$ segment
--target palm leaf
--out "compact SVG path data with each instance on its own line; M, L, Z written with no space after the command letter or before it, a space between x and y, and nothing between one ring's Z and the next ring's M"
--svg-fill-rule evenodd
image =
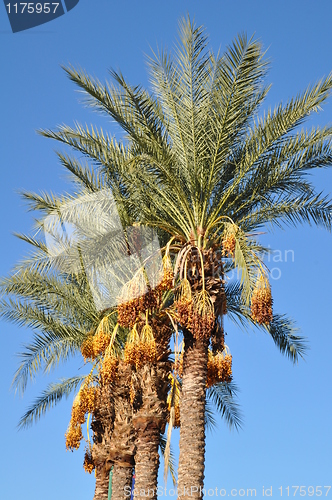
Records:
M87 374L66 379L62 379L57 383L51 383L33 403L19 421L19 428L24 428L29 426L36 422L50 409L59 403L64 397L68 398L71 393L77 389L77 387L83 383L87 376Z
M217 411L226 422L230 428L234 428L237 430L241 429L243 424L241 412L238 404L233 400L237 395L238 390L236 386L233 382L229 383L222 382L212 386L207 389L207 401L211 401Z

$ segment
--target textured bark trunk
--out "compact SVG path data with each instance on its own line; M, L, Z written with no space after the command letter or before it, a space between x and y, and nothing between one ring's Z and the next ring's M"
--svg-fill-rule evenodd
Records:
M159 465L159 450L160 432L164 431L166 412L166 399L168 388L168 382L167 373L165 369L166 364L160 363L159 367L144 366L139 373L142 399L138 411L134 413L132 422L136 431L135 479L134 499L140 499L145 496L150 499L157 499L157 480Z
M96 482L95 489L94 500L107 500L108 498L109 478L109 474L106 474L104 468L98 467L96 469Z
M194 500L203 497L202 493L204 482L205 440L205 409L208 341L195 340L189 331L184 330L184 339L185 345L183 365L182 390L180 401L180 413L181 417L180 438L180 449L178 473L178 498L181 500Z
M159 465L159 452L158 454L160 431L159 424L150 419L141 419L138 418L134 420L137 434L135 464L135 478L134 499L140 499L146 497L150 499L157 499L157 480Z
M108 458L109 462L114 464L112 487L112 500L130 498L130 495L135 452L135 435L132 423L132 410L128 402L124 400L116 402L117 409L117 413L114 425L114 429L112 437L112 441Z
M126 498L130 498L132 481L132 477L133 467L125 467L115 464L113 469L112 486L112 500L123 500Z
M108 500L109 474L110 467L107 467L107 459L108 451L110 446L113 429L114 415L114 405L112 399L112 394L111 387L100 387L97 396L97 405L94 414L94 418L91 427L94 434L93 438L94 442L92 451L92 455L95 466L96 474L96 482L94 500Z

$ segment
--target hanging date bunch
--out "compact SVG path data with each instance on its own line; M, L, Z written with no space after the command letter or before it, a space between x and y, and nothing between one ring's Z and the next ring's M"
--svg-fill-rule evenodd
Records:
M94 353L95 357L104 353L109 345L111 340L111 335L109 331L110 330L105 330L103 329L103 325L101 324L99 329L97 331L93 339L93 345Z
M101 364L99 375L100 385L105 386L115 381L117 376L118 360L115 355L107 350Z
M190 247L180 253L178 259L180 271L180 284L175 302L175 306L178 322L184 327L191 331L193 335L196 339L209 339L215 323L214 307L210 294L206 289L206 281L205 274L208 269L204 270L204 261L202 251L196 247ZM219 279L211 278L211 284L212 280L219 283ZM189 267L190 272L186 271Z
M94 335L94 331L93 330L88 333L87 337L83 342L81 346L81 352L85 362L89 359L92 360L95 358L94 349L93 339Z
M65 435L66 441L66 449L69 450L73 451L74 449L78 449L83 438L82 429L80 424L75 424L71 422Z
M118 322L120 326L132 328L140 314L141 313L145 313L146 310L152 310L157 306L158 300L158 293L156 289L151 289L146 280L142 271L140 271L137 275L124 286L117 308L118 314Z
M138 369L143 365L147 363L153 363L156 359L156 344L152 328L149 324L147 319L145 325L142 327L137 324L136 323L130 332L125 346L124 357L126 363L133 365ZM141 328L141 333L138 332L138 328ZM145 316L148 318L148 315Z
M165 254L162 260L162 279L157 288L161 293L172 288L174 276L173 268L172 264L171 259L168 253L165 253Z
M96 331L91 331L83 342L81 346L81 352L83 357L86 362L87 359L94 360L98 356L104 354L106 350L110 344L111 340L111 334L108 317L106 315L100 322Z
M236 242L236 236L239 230L239 228L236 224L232 223L226 223L224 232L222 240L222 255L226 257L233 258L234 258L235 254Z
M252 319L260 324L268 324L272 321L273 317L272 308L273 302L270 285L267 276L261 272L258 278L254 289L252 294L251 301L251 315Z
M83 467L86 473L87 471L90 475L95 468L95 465L93 460L91 451L90 447L85 450L84 460L83 463Z
M210 336L214 326L215 322L214 307L209 294L204 288L201 292L196 292L193 297L193 302L191 324L190 328L193 334L196 339L208 339Z
M140 353L140 360L141 364L149 363L153 363L156 359L156 344L152 328L148 323L148 319L146 319L146 324L143 326L140 337L139 349Z
M190 329L192 322L192 312L193 306L191 286L187 278L183 278L181 282L179 288L177 292L177 296L175 304L177 315L178 322L184 327Z
M94 411L96 400L96 388L92 385L90 375L80 389L74 401L71 414L71 418L68 429L65 436L66 438L66 448L70 450L78 449L81 441L83 437L82 432L81 425L85 422L86 414Z
M175 356L174 365L174 373L180 377L182 377L183 373L183 364L184 352L182 348L181 352L177 352Z
M232 357L225 349L222 353L220 351L215 354L214 355L210 349L208 353L207 373L207 377L206 386L209 387L221 382L230 382L232 379Z

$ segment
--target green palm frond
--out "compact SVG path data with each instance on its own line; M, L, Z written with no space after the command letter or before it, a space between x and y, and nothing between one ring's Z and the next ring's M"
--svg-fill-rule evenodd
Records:
M329 142L331 137L331 127L325 127L324 129L314 128L310 133L301 131L284 139L278 143L273 145L273 149L266 154L263 154L258 163L250 174L246 176L245 182L241 186L241 192L237 192L237 198L242 201L241 211L249 210L255 200L259 200L266 196L295 193L299 195L313 193L312 186L306 180L305 175L306 171L316 167L320 168L330 165L332 156Z
M140 200L140 216L145 222L188 236L199 226L204 227L211 225L220 215L229 215L244 230L251 230L270 223L310 221L330 227L330 202L316 197L312 186L303 179L296 178L296 174L321 163L329 166L331 157L327 144L331 136L331 128L316 129L309 134L295 130L311 112L317 110L330 94L332 83L331 75L288 102L270 111L262 118L257 118L257 111L268 90L263 83L268 66L260 43L243 35L239 36L221 57L215 58L207 49L207 40L202 27L197 27L187 18L180 22L180 38L174 56L160 50L149 59L153 96L139 86L132 87L120 73L110 72L116 84L103 84L90 78L84 71L66 67L67 74L86 94L89 104L105 111L129 134L127 161L120 160L122 181L133 202ZM46 131L42 133L70 146L89 157L105 170L118 146L103 133L77 125L75 130L64 126L58 132ZM133 189L133 178L144 188ZM305 214L304 204L310 204L310 210ZM275 210L268 210L272 204Z
M117 85L109 83L103 85L99 80L93 79L83 70L70 67L63 68L71 80L79 86L85 95L87 104L91 107L111 115L114 120L137 142L145 146L147 140L150 145L162 144L163 133L155 116L158 116L161 110L157 102L152 99L146 91L137 86L133 87L126 82L121 74L111 70L111 74Z
M222 198L216 196L211 206L210 216L212 220L222 214L232 215L243 199L246 204L253 200L260 202L260 188L264 186L265 175L270 172L272 165L272 179L276 168L282 169L282 162L273 161L276 148L281 147L284 154L291 144L293 149L290 155L292 157L303 150L303 143L297 142L298 136L292 137L291 133L312 111L316 111L319 105L326 100L331 91L332 81L331 75L313 87L306 90L303 94L292 100L286 105L277 107L273 112L270 111L253 126L247 133L247 137L241 145L237 147L227 161L229 165L226 179L221 179L223 186L218 185L219 189L216 191L216 195L223 188ZM330 139L332 130L328 129L317 130L315 141ZM251 189L244 189L248 181ZM285 160L282 156L279 160Z
M252 245L249 239L240 228L235 236L236 242L234 257L234 263L235 269L239 270L241 274L241 288L243 295L243 299L246 304L249 305L250 298L255 285L257 270L261 265L260 257L257 253L257 247L253 241Z
M257 328L270 334L275 344L279 349L282 354L284 354L295 363L302 357L303 359L308 348L307 343L307 339L298 335L299 330L295 325L293 321L285 315L274 314L272 322L268 325L260 325L252 320L249 307L243 303L242 296L241 285L237 280L227 286L225 290L227 303L227 316L238 325L245 329L249 326Z
M83 336L80 339L74 340L69 331L67 338L51 333L35 334L33 341L25 346L25 351L20 353L19 357L22 361L14 376L12 386L18 391L22 393L25 391L29 380L34 380L39 371L48 372L71 357L76 355L79 351L80 346L82 342Z
M36 210L44 212L47 214L58 210L61 204L66 197L59 197L52 193L47 193L41 192L39 194L23 190L19 192L21 196L27 203L28 209L32 211L36 211Z
M98 315L91 296L89 290L87 281L84 276L78 277L74 280L68 276L42 273L35 270L27 269L22 266L16 271L8 277L0 279L0 293L18 298L21 300L28 300L30 305L42 309L44 313L49 312L53 317L62 318L65 322L70 323L75 317L75 322L83 327L96 321ZM6 307L0 308L0 314L5 314ZM22 314L27 314L27 311L24 307L20 309Z
M32 404L20 420L18 426L21 429L29 426L36 422L50 409L60 402L64 397L66 398L82 384L88 375L82 375L66 379L62 379L57 383L50 384L47 388Z
M101 130L91 127L86 127L76 124L75 128L66 126L60 127L57 132L46 130L39 131L43 136L54 139L64 144L69 146L86 157L98 171L94 173L94 169L87 166L83 167L81 163L71 158L69 163L68 155L63 155L62 164L79 180L91 191L96 191L96 188L99 184L104 189L111 189L123 225L127 226L138 220L139 210L144 195L143 191L140 195L132 189L135 185L140 186L136 181L135 175L131 172L133 159L130 150ZM130 198L134 191L135 199Z
M57 155L62 165L72 174L72 178L77 184L90 192L96 192L104 188L105 188L105 183L102 177L101 173L97 172L90 167L88 163L83 164L76 159L75 157L64 154L60 152L57 152Z
M297 335L298 329L291 320L284 315L279 315L275 314L270 325L266 326L265 328L272 338L279 350L295 363L297 362L299 358L304 358L307 350L308 350L307 339Z
M204 417L205 419L205 425L207 430L212 431L216 429L217 425L217 423L215 417L215 409L213 405L209 399L207 398L206 400Z
M84 286L78 282L71 281L22 268L8 278L3 279L0 285L1 294L9 296L7 300L2 299L0 303L0 315L4 318L23 326L27 326L35 330L33 341L25 347L25 351L20 356L22 361L14 377L13 385L20 391L24 391L29 379L33 379L40 369L49 371L63 361L74 355L79 349L86 332L90 330L97 322L99 317L94 306L93 302L89 301L89 294Z
M230 428L234 428L237 430L241 429L243 424L242 419L242 415L238 403L235 402L234 399L237 395L238 390L234 382L227 383L223 382L212 386L207 389L207 401L210 401L217 411L226 422Z

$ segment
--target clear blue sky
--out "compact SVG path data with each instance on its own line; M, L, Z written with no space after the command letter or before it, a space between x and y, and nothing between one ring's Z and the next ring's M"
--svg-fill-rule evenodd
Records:
M332 41L331 28L332 4L330 0L233 0L182 1L132 0L81 0L76 8L53 22L22 33L12 34L4 5L0 5L1 118L0 122L1 160L1 242L0 274L4 275L26 251L26 246L12 235L12 231L29 232L34 222L16 192L21 189L61 193L70 187L53 151L58 145L37 135L35 129L53 127L63 123L72 125L74 120L101 125L112 134L117 132L112 123L84 108L73 84L65 77L60 64L79 65L101 80L108 78L108 68L120 69L131 82L148 85L145 57L157 44L171 46L176 35L178 18L187 12L207 28L213 49L224 48L239 31L261 38L271 60L269 79L273 84L266 106L283 102L332 70ZM256 488L258 498L262 498L262 488L273 487L273 497L280 497L280 488L294 485L315 486L332 485L332 457L331 418L332 410L331 259L332 239L326 231L305 227L289 229L264 236L264 242L279 251L269 264L278 279L272 280L275 311L291 315L311 342L307 359L294 366L280 354L268 336L257 332L242 332L232 325L227 325L227 342L233 355L233 378L241 390L240 401L244 418L244 429L238 433L229 431L221 421L216 433L207 433L206 487L226 490ZM72 498L86 500L93 498L94 480L82 468L83 450L73 453L66 452L64 436L70 416L72 399L63 402L31 429L18 432L16 426L27 406L52 379L76 373L81 363L69 363L48 378L42 377L30 386L23 399L15 396L9 389L18 361L15 355L31 337L30 332L1 321L0 326L2 348L0 354L1 420L0 497L5 500L50 500ZM325 170L314 175L313 180L318 190L332 192L332 171ZM307 125L332 123L332 98Z

